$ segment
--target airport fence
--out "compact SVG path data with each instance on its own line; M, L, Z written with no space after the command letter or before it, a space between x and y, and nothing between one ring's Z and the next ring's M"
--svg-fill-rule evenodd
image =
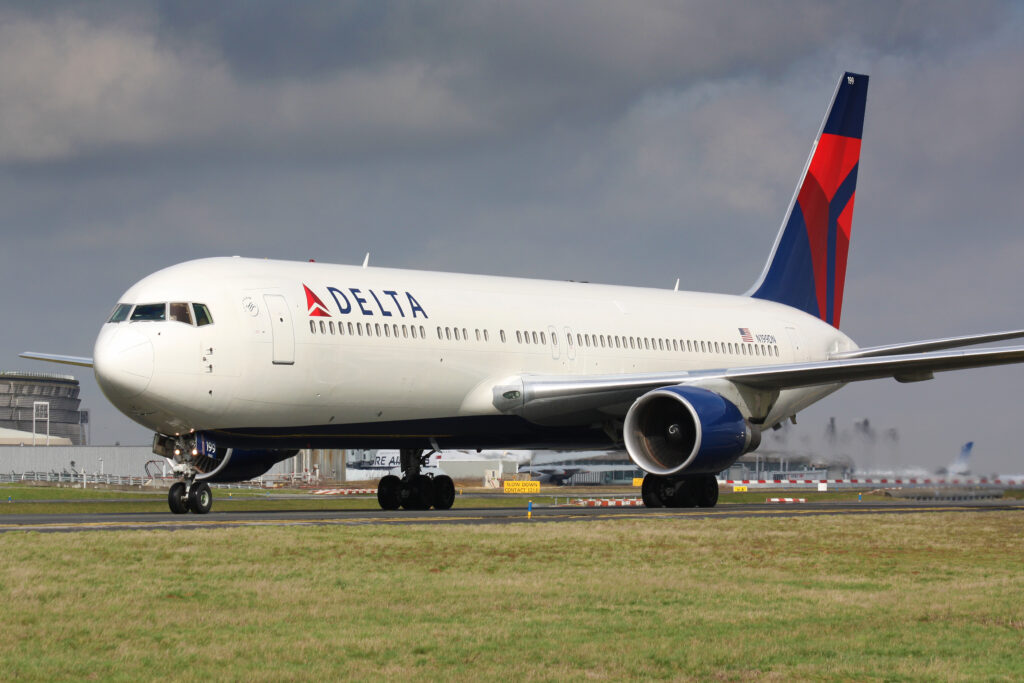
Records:
M147 486L168 487L179 479L172 477L158 477L88 473L82 472L54 471L45 472L37 471L20 472L0 472L0 483L54 483L82 487L102 485L109 486ZM259 489L265 487L263 483L255 480L246 482L212 484L213 488L228 489Z

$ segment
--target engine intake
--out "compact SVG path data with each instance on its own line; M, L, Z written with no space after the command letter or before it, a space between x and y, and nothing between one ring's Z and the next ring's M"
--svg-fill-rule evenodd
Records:
M702 388L681 385L662 388L647 393L636 400L627 413L624 425L624 441L631 460L644 471L660 475L717 473L727 468L744 453L754 450L760 443L760 432L749 425L735 405L720 395Z

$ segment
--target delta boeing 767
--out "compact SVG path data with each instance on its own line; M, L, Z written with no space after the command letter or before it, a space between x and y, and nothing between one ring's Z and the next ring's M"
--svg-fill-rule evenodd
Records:
M93 367L101 391L128 417L155 432L153 451L171 460L180 479L168 493L172 512L208 513L213 500L208 483L254 478L301 448L400 448L402 476L388 475L378 483L378 501L384 509L448 509L454 502L452 479L422 472L429 450L497 448L592 449L624 446L633 462L646 473L641 493L647 506L715 506L718 495L716 474L759 445L760 435L850 382L888 377L904 382L932 379L934 372L1023 362L1024 346L963 350L965 346L1024 336L1024 330L860 348L839 328L869 77L846 73L839 81L762 275L745 295L738 296L616 286L232 257L190 261L158 271L128 288L101 329L91 359L26 352L23 357Z

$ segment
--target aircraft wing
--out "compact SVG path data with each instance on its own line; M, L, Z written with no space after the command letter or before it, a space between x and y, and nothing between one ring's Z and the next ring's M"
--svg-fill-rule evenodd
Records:
M93 367L93 358L52 354L46 354L27 351L19 354L19 357L29 359L85 367Z
M830 354L830 359L845 359L927 352L975 345L1024 337L1024 330L1012 330L1002 332L960 336L929 340L861 348L849 351Z
M592 410L631 402L644 393L660 387L712 380L724 380L754 389L769 391L892 377L898 381L909 382L931 379L936 372L984 367L1024 362L1024 346L961 351L943 351L774 365L766 365L688 372L638 373L592 376L522 376L513 384L504 384L494 388L495 406L502 410L521 411L543 416L546 403L557 413Z

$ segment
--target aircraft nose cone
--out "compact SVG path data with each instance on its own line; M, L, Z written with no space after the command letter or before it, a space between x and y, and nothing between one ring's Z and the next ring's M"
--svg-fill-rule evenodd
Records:
M153 350L152 343L144 334L127 327L121 327L99 337L94 350L94 372L101 388L109 398L129 399L141 395L149 385L153 372Z

